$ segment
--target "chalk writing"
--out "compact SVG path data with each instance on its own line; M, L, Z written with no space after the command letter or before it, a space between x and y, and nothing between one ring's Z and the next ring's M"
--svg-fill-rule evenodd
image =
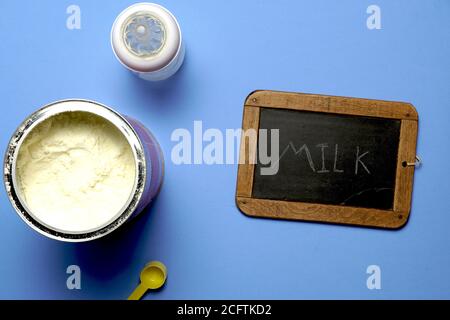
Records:
M331 170L326 168L326 158L327 154L326 149L330 147L328 143L320 143L314 146L315 148L319 148L321 153L320 165L321 169L316 171L316 166L315 164L309 148L307 144L302 145L298 149L294 143L295 142L290 142L283 150L279 158L279 162L287 153L287 152L292 151L295 155L300 157L302 154L306 155L306 159L308 164L312 171L320 174L333 172L334 173L344 173L344 169L338 169L339 151L339 144L334 144L334 150L333 169ZM362 153L360 146L355 146L355 157L354 174L357 175L364 171L368 174L372 174L371 173L367 165L362 159L370 153L368 150ZM361 166L364 170L360 170Z

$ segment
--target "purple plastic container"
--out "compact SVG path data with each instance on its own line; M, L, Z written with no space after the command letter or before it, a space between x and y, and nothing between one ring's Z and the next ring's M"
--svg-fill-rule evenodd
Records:
M10 200L17 213L28 225L40 233L52 239L69 242L84 242L100 238L112 232L137 215L156 197L162 185L164 168L163 154L157 141L148 129L143 126L140 122L130 117L122 115L110 108L97 102L85 100L63 100L48 105L37 111L27 118L18 128L11 139L6 152L4 163L4 183ZM85 232L70 233L53 228L38 221L28 209L26 203L23 199L19 185L16 180L16 161L21 146L28 134L40 123L54 116L66 112L86 112L103 118L115 126L124 136L129 143L131 147L135 161L136 175L134 187L127 203L121 212L118 212L114 219L98 229Z

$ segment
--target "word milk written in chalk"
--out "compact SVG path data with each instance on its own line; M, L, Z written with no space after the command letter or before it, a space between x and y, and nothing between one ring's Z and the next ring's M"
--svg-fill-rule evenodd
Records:
M315 147L321 149L321 162L320 169L317 169L310 151L310 149L307 144L303 144L301 147L297 148L293 142L290 142L282 152L279 158L281 161L288 151L292 151L294 154L299 156L304 155L310 168L312 171L320 174L333 172L334 173L344 173L346 170L338 168L339 150L339 145L337 144L334 145L333 158L332 160L333 164L332 168L328 169L326 165L326 150L330 146L326 143L317 144ZM362 152L359 146L355 146L354 174L356 175L362 171L359 169L362 169L369 174L371 173L367 165L363 161L364 157L369 154L369 151Z

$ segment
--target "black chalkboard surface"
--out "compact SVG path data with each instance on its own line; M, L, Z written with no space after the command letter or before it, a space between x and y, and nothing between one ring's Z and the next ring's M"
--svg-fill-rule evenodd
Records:
M309 202L383 209L393 209L395 178L400 131L400 120L331 114L281 109L263 108L260 114L260 129L266 129L269 136L273 129L279 129L279 169L275 175L261 175L261 167L268 167L258 162L255 169L253 192L253 198ZM269 155L271 151L269 143Z
M411 206L418 125L418 113L410 103L321 95L261 90L252 92L245 101L236 194L236 204L243 214L254 217L324 222L395 229L404 226L409 218Z

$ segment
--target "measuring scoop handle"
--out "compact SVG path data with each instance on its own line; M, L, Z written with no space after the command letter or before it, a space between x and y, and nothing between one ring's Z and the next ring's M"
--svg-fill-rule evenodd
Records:
M140 300L146 292L149 289L142 284L140 284L129 297L128 300Z

